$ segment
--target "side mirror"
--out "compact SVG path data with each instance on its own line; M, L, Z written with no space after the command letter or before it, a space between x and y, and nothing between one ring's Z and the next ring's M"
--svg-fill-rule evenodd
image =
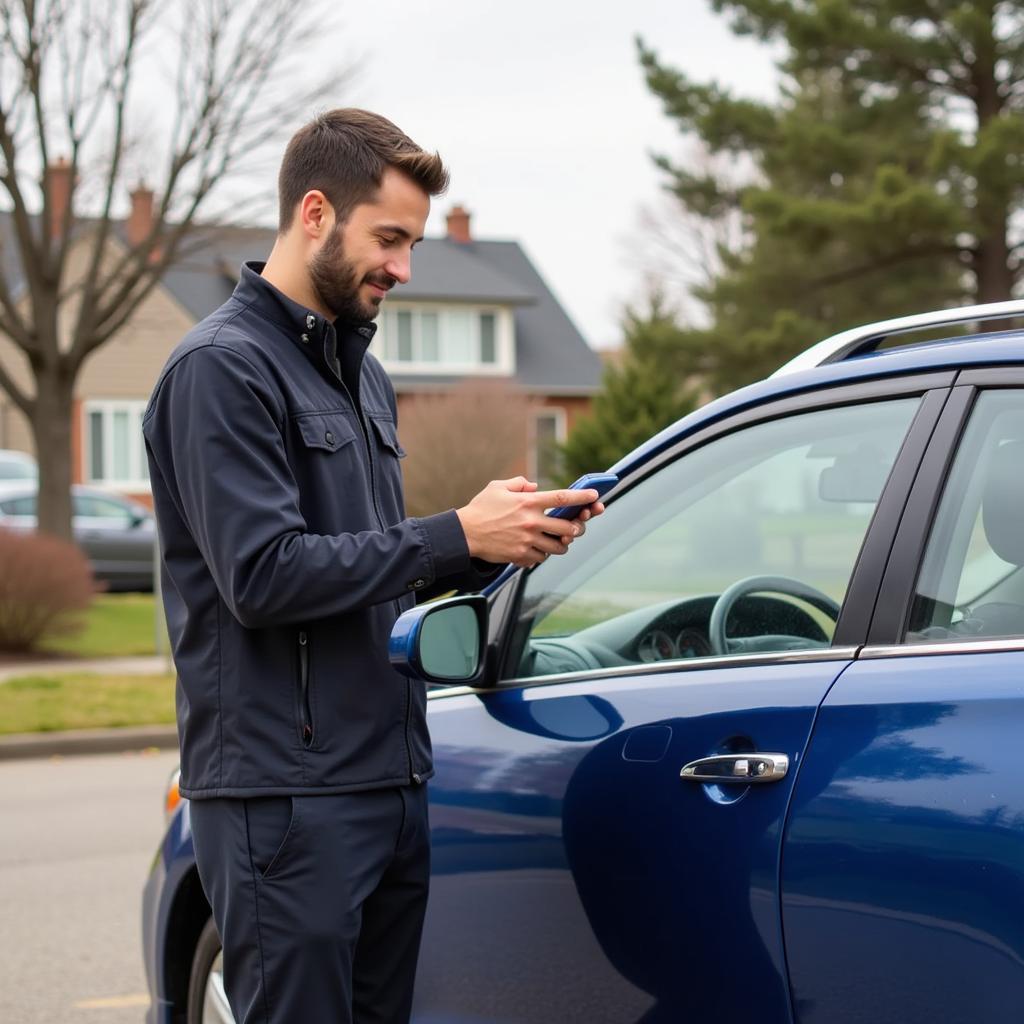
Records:
M480 595L468 595L415 607L401 615L393 627L389 642L389 660L398 671L408 676L429 682L450 685L471 683L480 676L487 633L487 599Z

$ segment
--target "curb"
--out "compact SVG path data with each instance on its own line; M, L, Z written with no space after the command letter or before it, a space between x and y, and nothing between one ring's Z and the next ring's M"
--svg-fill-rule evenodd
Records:
M166 749L178 749L177 727L170 725L160 725L129 728L96 729L20 734L0 736L0 761L86 754L130 752L151 748Z

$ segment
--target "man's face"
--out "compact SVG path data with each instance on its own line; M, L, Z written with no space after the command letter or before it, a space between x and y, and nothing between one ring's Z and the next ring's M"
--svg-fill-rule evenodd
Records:
M411 251L421 238L429 209L429 198L419 186L400 171L387 167L375 198L354 208L343 225L335 225L308 264L311 282L325 308L331 311L337 319L353 321L374 319L387 292L394 284L407 282L411 275Z

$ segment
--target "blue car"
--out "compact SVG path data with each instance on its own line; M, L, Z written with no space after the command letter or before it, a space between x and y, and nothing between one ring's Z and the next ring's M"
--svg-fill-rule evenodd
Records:
M415 1024L654 1024L688 1022L962 1024L1017 1019L1024 1011L1024 772L1019 749L1024 726L1024 332L1016 330L898 346L905 332L1024 315L1022 302L903 318L845 333L811 348L771 378L719 399L659 434L619 463L607 510L565 556L503 576L484 596L460 596L406 612L392 633L391 661L429 686L436 775L430 786L434 871L413 1016ZM152 1000L149 1022L231 1021L220 980L220 949L193 861L187 800L172 813L144 897L144 953Z

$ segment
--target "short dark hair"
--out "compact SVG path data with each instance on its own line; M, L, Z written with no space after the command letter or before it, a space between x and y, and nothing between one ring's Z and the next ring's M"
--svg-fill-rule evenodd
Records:
M424 151L390 121L380 115L356 108L339 108L322 113L293 136L286 149L279 173L279 232L284 233L291 226L296 207L306 193L315 189L323 193L334 209L337 223L343 223L355 206L371 200L379 187L386 168L393 167L403 172L431 196L442 194L449 185L449 173L438 154Z

